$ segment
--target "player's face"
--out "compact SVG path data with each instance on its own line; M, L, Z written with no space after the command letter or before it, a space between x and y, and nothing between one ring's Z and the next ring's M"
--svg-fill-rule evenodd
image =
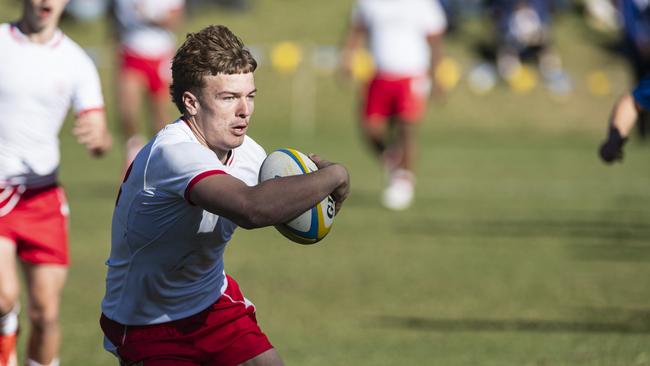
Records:
M23 0L23 19L27 24L31 31L39 32L47 28L56 27L60 17L68 1L69 0Z
M256 94L253 72L238 74L221 74L204 77L205 85L198 99L197 115L194 117L209 147L222 157L230 150L239 146L243 143L254 107L254 98Z

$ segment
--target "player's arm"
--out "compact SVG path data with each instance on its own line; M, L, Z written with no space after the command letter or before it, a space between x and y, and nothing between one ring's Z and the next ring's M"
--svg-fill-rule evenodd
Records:
M432 83L432 96L441 95L444 89L438 84L438 79L435 74L437 69L440 62L443 58L444 54L443 49L443 39L444 33L440 32L441 33L432 33L427 35L427 41L430 47L430 75Z
M199 181L191 188L190 195L191 202L214 214L226 217L241 227L249 229L284 223L289 221L311 208L331 194L336 202L337 210L347 197L349 190L349 176L347 170L341 165L327 162L315 157L313 159L319 167L318 171L307 174L271 179L252 187L233 177L225 174L209 176Z
M607 163L611 163L622 159L623 155L623 147L639 115L640 107L636 102L631 93L627 93L620 98L615 104L612 110L609 123L608 136L606 140L600 145L599 153L602 160Z
M184 18L184 10L183 6L179 6L172 9L167 12L164 16L159 19L154 20L150 21L155 25L166 29L173 30L177 30L182 26Z
M350 78L352 74L353 62L354 54L361 48L365 41L367 36L367 29L363 22L359 20L353 20L344 39L340 54L339 67L345 77Z
M74 126L72 131L78 142L84 145L93 156L101 156L109 150L112 145L112 138L108 130L107 126L105 113L103 109L98 108L81 112L76 116Z

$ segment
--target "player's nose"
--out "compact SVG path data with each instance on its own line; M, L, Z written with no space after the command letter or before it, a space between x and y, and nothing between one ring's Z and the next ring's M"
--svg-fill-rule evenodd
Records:
M250 102L245 98L241 98L239 101L237 108L237 116L244 118L249 117L252 112L253 108L251 102Z

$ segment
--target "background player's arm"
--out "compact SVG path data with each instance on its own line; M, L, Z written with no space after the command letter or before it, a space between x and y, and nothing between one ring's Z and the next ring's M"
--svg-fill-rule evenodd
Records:
M184 17L184 12L183 7L178 7L166 12L165 16L164 16L159 19L149 21L156 26L175 31L179 29L183 23Z
M443 39L444 33L434 33L427 35L427 41L430 47L430 75L432 83L432 96L438 95L443 93L444 89L439 85L438 80L435 74L437 68L444 55L443 50Z
M631 93L627 93L616 102L612 110L609 123L608 136L601 146L599 151L601 158L604 162L609 163L622 159L623 155L623 147L639 115L640 107L636 102Z
M610 119L610 127L617 128L623 138L627 138L629 135L637 120L641 108L636 102L631 94L629 93L620 98L614 106Z
M353 59L355 53L365 42L367 35L367 28L361 21L353 21L345 37L340 55L340 69L344 76L348 78L352 77Z
M284 223L300 215L331 194L335 200L338 208L348 195L349 189L349 177L347 171L343 166L327 162L314 159L320 169L310 174L282 177L265 181L255 186L249 187L241 181L229 175L213 175L199 181L192 189L190 193L190 198L192 202L212 213L226 217L241 227L249 229Z
M72 131L78 142L84 145L93 156L100 156L107 152L112 145L112 138L107 127L105 113L103 109L97 109L83 112L76 116L74 126Z

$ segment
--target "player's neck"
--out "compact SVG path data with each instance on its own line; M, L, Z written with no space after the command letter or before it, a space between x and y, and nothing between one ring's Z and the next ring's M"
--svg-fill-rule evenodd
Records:
M35 43L44 44L48 43L54 37L56 32L58 28L57 24L52 24L46 26L41 29L37 29L24 19L22 19L16 24L21 33L23 33L28 40Z
M226 151L222 151L213 147L209 145L205 136L201 130L198 126L194 117L190 116L191 117L183 117L183 119L197 139L199 143L205 146L214 152L217 156L220 161L225 164L229 154L230 150Z

